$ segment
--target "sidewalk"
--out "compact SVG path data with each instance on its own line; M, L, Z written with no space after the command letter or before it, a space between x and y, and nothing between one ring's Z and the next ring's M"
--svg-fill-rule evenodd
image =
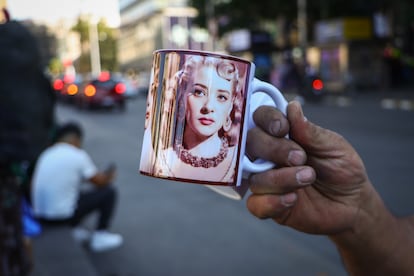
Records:
M70 229L67 227L44 227L43 231L41 235L32 239L33 260L34 266L32 276L72 276L76 275L85 276L96 276L98 275L88 257L84 247L73 240Z

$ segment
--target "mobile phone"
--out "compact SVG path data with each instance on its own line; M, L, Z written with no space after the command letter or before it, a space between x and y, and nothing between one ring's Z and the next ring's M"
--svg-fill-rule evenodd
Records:
M104 171L107 173L113 173L111 172L115 171L116 167L115 163L110 163Z

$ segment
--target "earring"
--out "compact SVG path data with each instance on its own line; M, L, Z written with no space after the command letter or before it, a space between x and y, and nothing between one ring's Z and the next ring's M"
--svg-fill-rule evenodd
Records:
M226 133L227 132L230 130L232 123L230 116L228 116L224 125L223 124L223 129Z

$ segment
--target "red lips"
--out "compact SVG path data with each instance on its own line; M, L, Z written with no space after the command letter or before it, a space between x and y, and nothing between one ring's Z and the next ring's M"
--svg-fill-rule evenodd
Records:
M215 121L213 119L202 117L204 118L199 118L200 123L203 125L208 125L206 126L213 124Z

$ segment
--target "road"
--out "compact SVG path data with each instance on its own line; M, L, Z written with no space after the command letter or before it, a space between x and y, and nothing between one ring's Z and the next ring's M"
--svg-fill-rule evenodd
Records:
M137 275L152 276L164 275L173 276L281 275L346 275L334 246L324 237L304 234L276 224L269 220L260 220L252 216L245 207L245 200L237 201L225 198L202 186L160 180L140 175L138 169L142 138L145 107L145 98L130 100L126 113L112 111L78 111L73 106L59 105L57 111L58 121L77 120L81 121L86 132L84 145L100 168L114 161L118 168L117 186L119 190L119 202L112 229L124 236L125 244L119 249L99 254L88 252L88 256L100 275L111 276L133 276ZM377 98L368 96L355 97L342 108L333 103L319 104L305 104L304 108L307 118L323 126L337 131L347 138L362 155L371 179L391 210L398 215L414 214L414 202L412 198L414 191L413 181L409 173L414 169L414 111L382 109ZM93 218L86 223L93 224Z

